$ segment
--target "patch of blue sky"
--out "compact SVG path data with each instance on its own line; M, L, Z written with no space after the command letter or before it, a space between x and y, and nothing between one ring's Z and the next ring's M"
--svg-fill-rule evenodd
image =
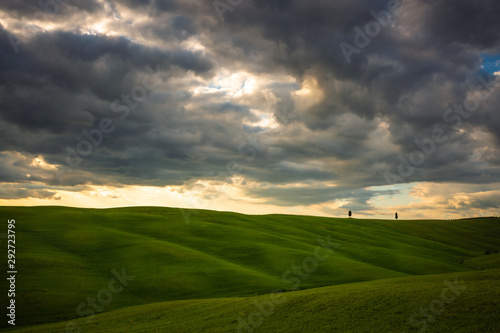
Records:
M489 73L493 74L497 72L500 72L500 54L492 55L486 54L482 54L483 61L482 68Z

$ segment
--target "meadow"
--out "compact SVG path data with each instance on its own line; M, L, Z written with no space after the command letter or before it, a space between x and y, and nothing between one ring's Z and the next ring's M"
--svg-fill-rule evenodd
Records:
M203 210L187 212L176 208L144 207L105 209L83 209L60 207L0 207L2 219L16 219L17 307L16 327L5 330L16 332L421 332L500 332L500 252L500 218L488 218L449 221L441 220L378 220L281 215L251 215ZM2 262L2 269L7 272L6 262ZM4 319L0 327L9 327Z

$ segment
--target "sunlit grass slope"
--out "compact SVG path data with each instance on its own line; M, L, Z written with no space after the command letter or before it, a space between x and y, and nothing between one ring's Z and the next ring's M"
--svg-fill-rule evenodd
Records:
M107 288L114 270L136 277L101 310L105 312L126 307L157 302L256 295L273 291L328 286L356 282L421 275L457 272L495 267L497 260L483 257L486 250L500 250L500 225L498 219L451 221L384 221L276 215L252 216L233 213L209 211L189 212L167 208L143 207L99 210L56 207L0 207L0 214L4 220L16 218L18 286L18 324L32 324L78 318L77 307L89 297L95 298L99 291ZM328 238L340 246L305 279L300 279L300 285L282 280L283 273L313 255L318 243L318 237L324 240ZM188 223L183 216L189 215Z
M174 333L225 332L263 332L282 333L339 332L365 333L415 332L492 333L500 331L500 270L492 270L421 276L382 280L311 289L286 293L248 297L164 302L121 309L98 315L88 322L88 317L69 323L46 324L15 331L20 332L40 333L63 332L66 327L77 327L83 332L170 332Z

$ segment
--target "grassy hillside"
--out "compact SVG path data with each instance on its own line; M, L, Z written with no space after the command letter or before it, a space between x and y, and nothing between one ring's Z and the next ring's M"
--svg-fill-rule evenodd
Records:
M96 298L101 290L109 288L110 280L115 277L113 271L134 276L125 287L97 312L104 312L144 304L146 308L130 308L102 315L125 314L129 311L149 311L152 316L163 316L146 307L186 305L186 310L204 302L214 302L225 314L225 304L230 307L245 300L234 296L247 296L283 290L339 285L348 283L423 275L470 271L498 267L498 255L484 256L485 251L500 250L500 224L498 219L447 221L383 221L276 215L252 216L233 213L202 211L190 215L187 224L180 209L145 207L98 210L54 207L0 207L0 216L4 219L16 219L18 282L18 323L27 325L78 318L77 308L89 298ZM283 280L283 274L295 265L302 266L304 262L311 264L318 244L318 236L324 243L328 237L335 246L330 252L322 248L321 255L329 254L325 261L316 261L317 265L312 272L289 273ZM185 303L166 303L149 305L155 302L190 300ZM338 286L327 292L341 292L348 286ZM397 296L397 289L394 295L405 301L405 295ZM307 291L301 291L296 295L307 295ZM176 321L175 316L164 320ZM199 315L210 315L210 311Z
M295 332L299 333L320 332L368 332L417 332L423 329L427 332L438 332L491 333L500 331L500 269L483 271L434 275L382 280L311 289L300 291L240 298L227 298L165 302L127 308L98 315L88 322L88 318L54 324L48 324L14 331L20 333L61 333L69 324L85 332L194 332ZM454 292L448 288L448 284L455 285L455 277L459 288ZM443 289L447 290L443 295L450 303L442 301Z

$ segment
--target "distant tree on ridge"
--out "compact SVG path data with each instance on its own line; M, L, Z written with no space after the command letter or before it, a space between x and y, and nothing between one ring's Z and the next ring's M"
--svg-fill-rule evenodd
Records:
M395 216L396 221L398 218L398 213L396 211Z
M352 212L353 211L349 210L348 215L350 218L352 216Z

